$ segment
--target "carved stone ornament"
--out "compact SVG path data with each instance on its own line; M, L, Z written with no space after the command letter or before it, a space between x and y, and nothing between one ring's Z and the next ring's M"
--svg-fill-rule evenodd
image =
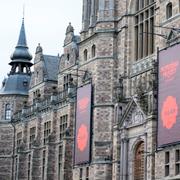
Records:
M66 30L66 35L71 32L74 32L74 29L72 25L71 24L70 22Z
M43 51L43 50L41 46L40 47L40 43L38 43L38 45L36 49L36 54L44 52Z
M139 110L135 109L137 110L134 110L130 119L128 125L132 125L130 126L139 124L143 123L144 119L143 113Z

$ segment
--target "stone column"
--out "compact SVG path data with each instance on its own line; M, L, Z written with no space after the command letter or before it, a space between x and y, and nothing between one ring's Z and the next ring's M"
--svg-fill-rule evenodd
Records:
M93 26L95 23L95 0L92 0L91 3L91 9L90 22L90 26Z
M127 174L128 170L127 172L128 168L128 141L125 137L125 139L123 139L124 143L124 148L123 146L124 151L123 160L123 180L127 180L127 176L128 178Z
M120 180L124 179L123 178L123 164L124 166L123 162L124 148L124 143L122 139L121 140L121 145L120 158Z
M82 26L83 26L82 29L85 30L87 29L88 21L88 0L83 0L83 13Z

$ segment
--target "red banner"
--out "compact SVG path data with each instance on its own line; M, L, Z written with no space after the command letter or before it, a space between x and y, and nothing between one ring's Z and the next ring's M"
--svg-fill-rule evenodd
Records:
M161 147L170 144L180 142L180 88L180 45L178 44L163 50L159 52L159 69L158 73L159 77L158 100L158 146Z
M90 136L91 118L91 101L92 89L91 84L88 84L84 86L79 88L78 87L77 94L76 115L76 122L75 141L75 156L74 161L75 165L81 164L84 163L88 163L90 160Z

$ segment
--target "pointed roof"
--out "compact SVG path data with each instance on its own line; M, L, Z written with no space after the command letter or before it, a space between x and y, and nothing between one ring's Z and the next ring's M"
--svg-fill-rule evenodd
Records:
M32 60L32 55L30 54L28 49L29 49L27 45L25 30L24 19L23 17L22 22L22 23L19 36L18 42L16 48L15 46L15 50L11 56L12 61L9 64L11 65L16 62L24 62L32 64L30 62L31 58Z
M24 23L24 18L23 18L19 36L18 42L13 53L11 57L12 61L9 63L12 67L10 73L8 74L8 78L6 78L3 82L3 86L0 90L0 95L23 95L27 96L28 94L29 87L31 75L30 70L30 68L32 65L31 61L32 57L30 53L29 52L26 40L25 30ZM21 66L18 65L21 64Z
M26 35L25 32L24 19L23 17L22 22L22 23L21 27L18 41L17 46L22 46L27 47Z

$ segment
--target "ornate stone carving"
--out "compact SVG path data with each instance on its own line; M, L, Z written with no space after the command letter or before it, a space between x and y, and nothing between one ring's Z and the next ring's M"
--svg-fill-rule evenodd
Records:
M130 126L135 125L143 123L144 119L144 116L142 112L140 111L142 110L137 110L136 108L135 112L134 110L129 121L128 125L132 125Z
M44 52L43 51L43 50L41 46L40 47L40 43L38 43L38 45L36 49L36 53L35 51L36 54Z
M66 29L66 35L69 33L74 32L74 29L72 25L71 24L70 22L68 26Z

